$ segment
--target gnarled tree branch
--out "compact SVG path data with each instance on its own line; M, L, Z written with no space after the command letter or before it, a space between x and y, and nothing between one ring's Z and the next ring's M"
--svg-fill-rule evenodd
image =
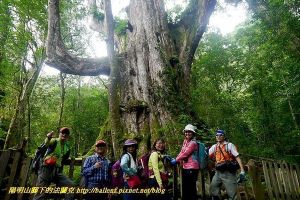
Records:
M196 21L196 25L199 25L194 27L198 27L194 36L192 39L191 46L190 44L190 49L187 56L187 62L186 62L188 66L191 66L194 56L195 53L198 46L199 42L203 35L205 31L211 15L213 11L216 4L216 0L204 0L206 1L201 1L202 2L202 6L201 6L203 9L201 13L199 13L198 21L197 19ZM198 0L199 4L200 4L200 0L199 2Z
M216 4L216 0L190 0L190 1L184 12L183 12L181 20L174 27L177 31L176 30L177 35L173 38L176 43L177 50L179 55L179 61L184 64L184 77L189 78L190 71L195 52L206 28L210 17L213 11Z
M66 49L63 42L61 37L60 26L59 4L59 0L48 0L48 27L47 50L47 59L45 62L46 64L59 70L64 73L78 75L87 75L91 76L104 75L110 75L110 67L109 63L108 58L104 57L105 58L79 58L75 56L70 54Z

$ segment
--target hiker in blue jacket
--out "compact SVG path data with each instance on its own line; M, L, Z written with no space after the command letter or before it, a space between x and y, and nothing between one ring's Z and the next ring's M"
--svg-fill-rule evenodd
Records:
M136 187L139 183L135 181L131 182L130 183L131 179L136 178L138 179L137 172L138 174L137 153L138 145L136 141L134 140L129 139L125 141L123 148L123 153L121 157L121 163L120 165L122 170L124 174L124 187L126 188L130 188L134 186L130 185L132 183L137 184ZM136 200L137 198L137 194L125 193L123 195L124 200Z

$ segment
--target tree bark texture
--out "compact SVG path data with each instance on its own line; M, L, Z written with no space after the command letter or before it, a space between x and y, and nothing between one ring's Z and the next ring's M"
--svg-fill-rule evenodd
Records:
M134 27L132 32L127 31L127 42L126 57L124 60L124 65L121 69L121 79L122 83L121 98L121 106L123 110L121 119L126 126L128 133L132 132L142 136L142 138L147 138L147 133L153 135L158 127L164 126L173 121L182 111L175 108L177 102L187 104L185 97L188 96L190 71L193 57L196 49L205 29L216 2L214 0L210 1L191 1L182 19L176 26L170 27L167 22L167 18L163 1L157 0L149 0L145 1L131 0L128 10L129 23ZM172 78L177 79L172 82ZM171 72L171 75L165 72ZM172 101L177 98L177 101Z

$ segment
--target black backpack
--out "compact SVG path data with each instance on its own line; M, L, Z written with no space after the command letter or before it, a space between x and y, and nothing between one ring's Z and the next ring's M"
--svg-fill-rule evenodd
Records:
M36 173L37 175L39 168L40 170L41 164L42 166L44 156L49 154L53 152L55 150L57 143L56 139L55 141L52 145L46 146L47 145L43 142L37 149L35 153L35 155L33 159L31 164L31 168L32 172Z

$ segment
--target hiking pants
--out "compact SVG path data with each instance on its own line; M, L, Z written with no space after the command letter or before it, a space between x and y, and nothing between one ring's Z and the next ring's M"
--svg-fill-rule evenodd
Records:
M222 172L218 170L217 170L212 180L210 187L210 192L213 199L218 199L220 192L220 190L222 183L224 184L229 200L236 200L237 198L237 184L236 173L234 173L227 171Z
M198 176L198 169L183 169L182 174L182 200L196 200L197 198L197 194L196 183Z
M85 195L83 196L85 196L85 200L105 200L109 199L107 193L89 193ZM106 187L106 188L110 188L108 187L110 186L108 181L103 181L99 183L95 183L89 182L87 183L87 187L88 189L97 188L102 189Z
M150 193L147 199L148 200L170 200L171 198L169 193L168 195L168 187L167 183L165 187L164 190L165 188L165 193L163 194ZM151 188L159 188L159 186L155 178L149 178L148 183L148 187Z
M74 187L74 183L67 177L61 172L60 168L59 168L55 166L41 166L40 170L38 172L38 176L37 180L36 187L40 187L44 188L49 187L51 183L55 183L57 188L58 187L66 186L69 187ZM43 192L39 193L36 193L33 199L33 200L37 200L44 199L45 197L45 193ZM67 194L65 198L66 200L70 200L74 199L74 194ZM41 190L42 189L38 190L41 191Z

